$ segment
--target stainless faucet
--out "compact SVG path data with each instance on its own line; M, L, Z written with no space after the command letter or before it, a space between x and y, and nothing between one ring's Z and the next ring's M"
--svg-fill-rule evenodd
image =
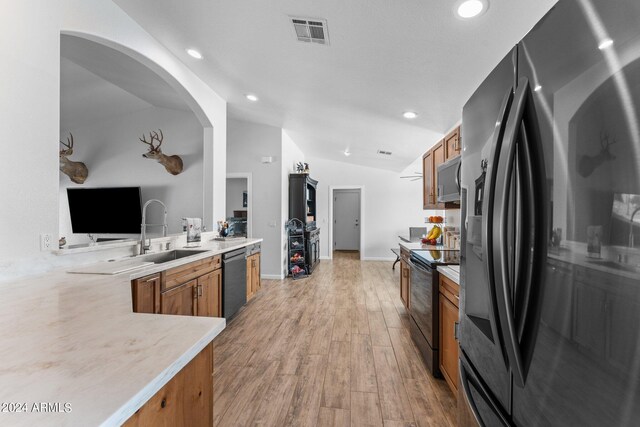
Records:
M142 214L141 234L140 249L140 255L145 254L150 247L150 238L149 241L149 245L146 244L146 226L163 226L163 237L166 237L168 225L167 224L167 211L166 207L163 202L157 199L151 199L144 204ZM146 224L146 210L149 204L153 202L157 202L163 207L164 211L164 219L163 224Z
M633 221L636 214L640 211L640 207L635 209L631 215L629 223L630 224L629 233L629 248L633 248L634 246L634 233L633 231L634 221Z

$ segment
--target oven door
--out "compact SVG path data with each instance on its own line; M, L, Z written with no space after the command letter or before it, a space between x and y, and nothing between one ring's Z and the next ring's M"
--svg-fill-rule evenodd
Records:
M411 297L411 316L432 349L437 349L438 345L438 334L437 321L434 322L438 315L438 306L436 296L436 289L437 283L434 284L435 270L413 261L409 260L411 268L411 287L410 291Z

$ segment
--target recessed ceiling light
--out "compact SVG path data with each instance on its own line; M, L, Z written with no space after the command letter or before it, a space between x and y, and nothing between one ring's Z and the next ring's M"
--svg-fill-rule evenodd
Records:
M415 112L411 111L407 111L403 113L403 117L407 119L414 119L419 115Z
M537 92L541 90L542 88L542 86L541 85L537 85L534 87L534 91Z
M486 11L488 7L488 0L460 0L455 5L455 12L457 16L463 19L469 19L478 16Z
M349 149L345 149L347 150L344 150L344 155L348 157L349 156L351 155L351 151L350 153Z
M256 95L252 94L249 94L245 95L248 100L254 102L258 101L258 97Z
M202 54L198 51L194 49L191 48L186 50L188 54L192 57L197 59L201 59L203 58Z
M601 50L611 47L613 44L614 43L612 39L606 38L608 39L604 39L599 45L598 48Z

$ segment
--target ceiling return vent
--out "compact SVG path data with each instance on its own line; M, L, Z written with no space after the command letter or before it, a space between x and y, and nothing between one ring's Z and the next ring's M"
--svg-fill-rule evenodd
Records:
M326 20L294 17L290 17L292 23L294 28L297 39L302 42L328 45L329 41Z
M378 150L377 153L381 155L390 156L392 155L392 152L383 150Z

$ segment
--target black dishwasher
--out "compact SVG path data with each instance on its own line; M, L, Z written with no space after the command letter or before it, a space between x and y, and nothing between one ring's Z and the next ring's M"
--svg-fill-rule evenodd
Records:
M246 249L242 248L230 252L224 253L222 257L223 263L222 310L222 315L228 322L246 302Z

